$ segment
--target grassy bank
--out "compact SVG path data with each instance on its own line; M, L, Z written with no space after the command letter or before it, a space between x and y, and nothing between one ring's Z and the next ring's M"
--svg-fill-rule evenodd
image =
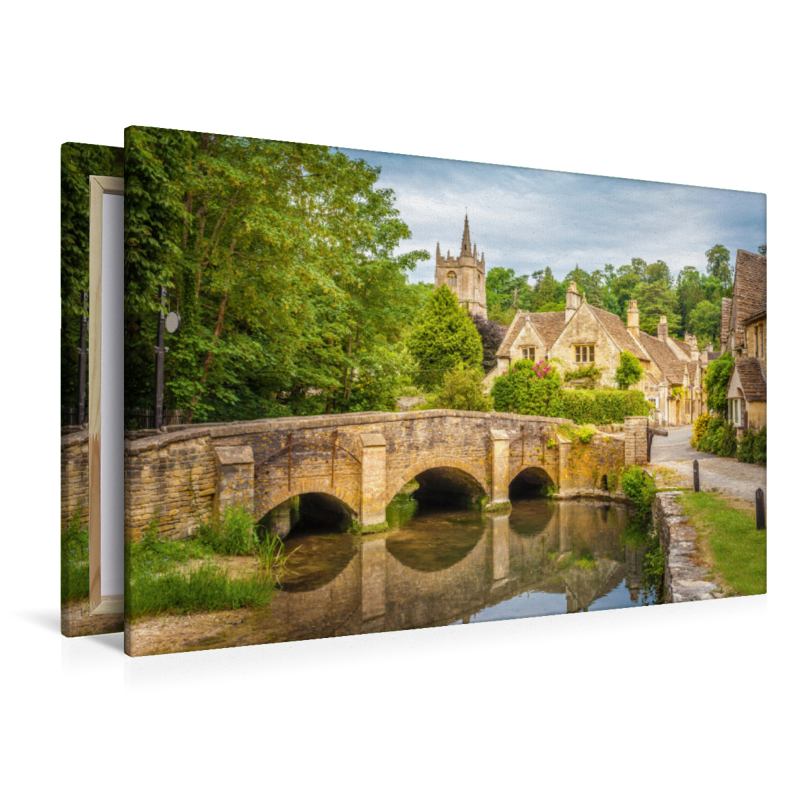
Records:
M755 595L766 593L766 530L756 531L755 511L741 506L738 502L712 492L686 492L676 498L689 518L689 523L698 533L698 546L702 556L716 580L729 595Z
M125 597L126 613L133 618L165 613L185 613L193 611L214 611L266 605L274 594L286 561L282 542L277 537L258 531L254 520L245 510L230 508L222 518L201 524L195 537L179 541L167 541L160 537L158 517L151 520L141 540L128 545L126 551L127 591ZM252 563L243 575L233 575L224 561L236 556L251 556Z

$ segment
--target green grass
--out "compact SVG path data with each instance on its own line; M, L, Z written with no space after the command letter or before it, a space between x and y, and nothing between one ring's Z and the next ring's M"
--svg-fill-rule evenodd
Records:
M86 599L89 595L89 560L88 547L89 543L88 526L81 523L80 512L76 511L70 520L61 538L61 603Z
M215 611L252 606L263 606L271 600L287 560L282 541L264 532L259 536L254 518L242 509L228 509L221 519L204 522L194 538L171 542L160 537L158 516L152 518L139 542L128 544L126 552L127 589L125 596L126 612L132 618L165 613L187 613L193 611ZM213 562L215 556L251 555L257 568L254 574L240 578L231 577L228 570Z
M719 578L725 590L734 595L754 595L766 593L766 529L757 531L754 516L742 510L732 507L726 499L715 494L703 492L691 493L687 492L676 498L690 519L690 523L704 540L711 558L711 569Z

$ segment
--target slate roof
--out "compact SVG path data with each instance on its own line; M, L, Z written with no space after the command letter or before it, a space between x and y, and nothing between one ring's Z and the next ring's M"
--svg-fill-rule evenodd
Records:
M734 373L738 373L746 400L750 402L766 401L767 397L766 380L759 360L754 358L741 358L735 360Z
M687 357L691 357L691 348L689 344L683 341L676 339L671 340L685 353Z
M724 353L728 341L730 330L731 302L731 298L722 298L721 327L720 339L721 349Z
M621 350L626 350L634 354L637 358L650 360L650 356L644 351L640 345L627 329L621 318L612 313L596 307L589 305L591 310L599 320L614 341Z
M524 312L518 311L512 323L506 330L504 338L497 352L497 357L510 357L510 348L519 335L528 318L543 341L548 351L565 326L565 312Z
M497 353L497 357L510 357L510 349L529 318L549 352L556 340L566 327L565 312L561 312L518 312L508 329ZM619 317L602 309L589 305L589 307L614 341L621 350L627 350L642 359L649 361L650 357L635 340Z
M736 313L734 347L740 347L744 341L744 321L751 318L767 313L767 257L751 253L746 250L736 250L736 274L733 280L733 295L736 299Z
M666 343L657 338L650 335L643 331L639 331L639 342L649 354L651 358L670 382L682 384L684 375L683 366L686 362L680 360Z
M747 251L737 250L736 270L734 281L734 295L737 300L737 322L741 323L751 317L766 313L766 256L751 253Z

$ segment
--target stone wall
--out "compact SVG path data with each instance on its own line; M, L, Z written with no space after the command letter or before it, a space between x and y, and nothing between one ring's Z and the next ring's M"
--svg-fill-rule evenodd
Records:
M63 533L71 517L77 512L83 524L88 526L89 489L88 450L88 430L82 430L61 437L61 529Z
M630 442L637 442L636 433L615 436L599 433L586 445L558 436L557 426L570 420L519 415L443 410L373 413L278 419L226 424L169 426L165 432L141 432L125 443L125 535L137 540L151 520L158 516L161 533L172 539L189 536L202 518L233 503L250 507L259 518L288 498L303 493L323 493L338 498L362 524L381 525L386 506L405 484L427 470L435 469L445 477L458 474L472 482L476 492L487 495L494 505L506 503L509 482L528 469L537 479L556 486L564 496L607 494L603 478L629 461ZM62 438L62 526L76 507L88 508L86 432Z
M723 596L721 588L716 584L705 579L707 569L695 565L693 556L696 552L696 531L686 524L687 517L682 516L682 509L675 500L682 492L665 492L657 494L653 504L653 522L660 537L662 549L665 555L665 602L674 603L699 600L713 599Z
M640 416L642 417L625 417L625 464L631 464L643 465L648 462L647 455L647 437L648 417Z

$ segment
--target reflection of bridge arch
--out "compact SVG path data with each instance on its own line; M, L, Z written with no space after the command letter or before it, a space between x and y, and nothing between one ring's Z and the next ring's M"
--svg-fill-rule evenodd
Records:
M261 518L278 505L295 496L312 493L327 495L337 499L345 505L349 514L354 518L358 518L359 498L357 491L347 488L341 489L337 486L331 487L330 479L316 479L303 478L292 481L292 487L283 486L257 499L254 506L255 516Z
M468 461L454 456L437 456L424 459L406 468L388 489L386 496L387 503L409 482L425 471L438 468L447 468L457 470L464 473L477 483L484 494L489 494L489 490L486 484L483 469Z

